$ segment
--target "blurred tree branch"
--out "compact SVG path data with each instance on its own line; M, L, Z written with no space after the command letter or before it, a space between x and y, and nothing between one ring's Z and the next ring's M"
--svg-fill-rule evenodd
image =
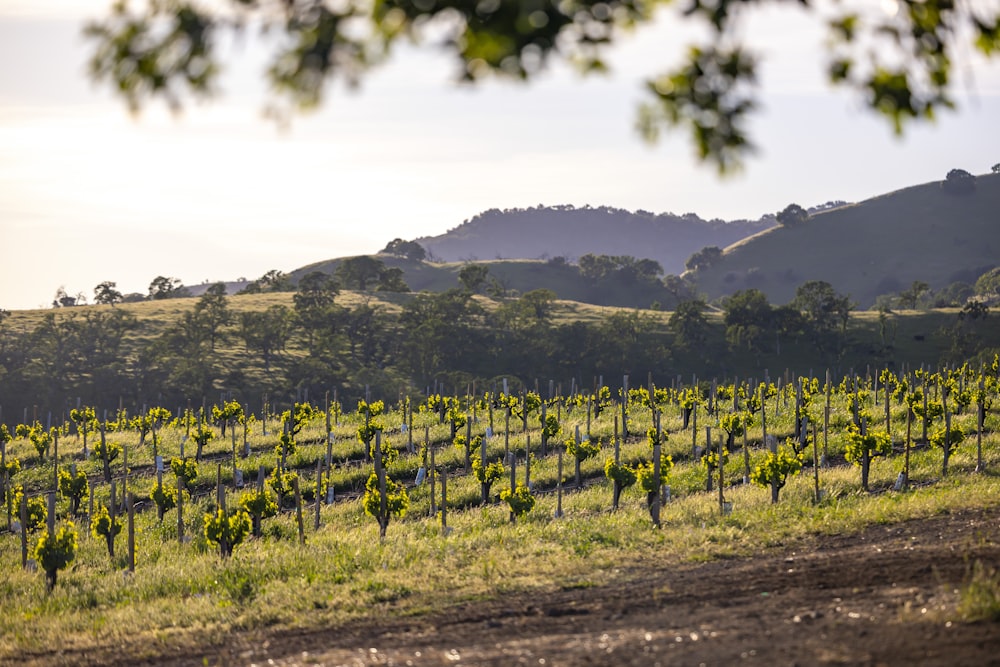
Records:
M766 5L795 4L825 25L828 81L855 90L873 111L887 118L898 134L910 120L932 119L939 109L953 107L951 73L956 54L971 47L990 58L1000 53L1000 7L995 0L898 0L850 3L829 0L523 0L218 0L209 8L187 0L117 0L105 18L86 25L85 33L94 46L89 68L94 79L108 84L137 112L150 98L161 98L178 110L185 96L212 96L221 68L217 45L220 32L244 33L249 25L279 37L266 76L274 95L270 111L279 118L321 104L328 80L337 77L355 86L367 70L384 62L399 39L439 42L456 56L461 78L472 82L491 76L530 80L554 57L564 59L585 72L604 71L603 49L628 37L630 29L652 22L659 8L677 3L686 19L709 26L707 43L691 46L680 64L647 82L648 101L639 108L638 127L647 140L655 140L663 128L685 127L691 134L698 157L725 173L739 169L753 148L745 122L757 106L755 90L759 58L743 45L739 27L743 16Z

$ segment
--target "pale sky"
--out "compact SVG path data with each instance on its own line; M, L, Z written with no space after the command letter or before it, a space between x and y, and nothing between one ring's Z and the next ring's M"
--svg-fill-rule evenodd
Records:
M857 201L910 185L941 179L951 167L982 174L1000 159L1000 59L985 65L970 55L958 72L961 111L942 116L934 126L911 127L901 141L847 92L825 87L819 34L798 9L771 9L745 28L765 55L761 111L751 129L761 150L742 175L720 180L711 166L697 166L686 136L675 133L651 148L633 130L643 79L671 66L684 43L670 14L608 53L614 73L610 77L582 79L559 64L531 85L489 82L470 88L453 84L453 62L430 49L401 49L389 65L370 74L355 93L336 86L319 112L295 119L286 132L260 116L267 92L260 75L265 56L252 44L231 50L221 96L208 105L192 104L177 118L155 103L136 119L129 116L122 102L89 82L84 69L89 50L79 35L83 19L103 14L104 0L0 0L0 301L0 309L47 307L58 287L90 297L100 281L114 280L122 292L144 292L157 275L177 277L186 283L258 277L269 269L291 270L323 259L378 251L391 239L439 234L486 209L564 204L606 206L722 218L755 218L795 202L807 207L835 199Z

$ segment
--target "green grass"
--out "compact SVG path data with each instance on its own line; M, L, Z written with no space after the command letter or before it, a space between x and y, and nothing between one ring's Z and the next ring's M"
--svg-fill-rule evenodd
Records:
M540 457L536 417L525 434L513 421L509 445L518 457L518 480L523 480L524 448L530 435L533 453L531 476L539 502L531 513L511 525L507 506L495 501L508 476L493 486L491 502L480 507L478 481L463 472L462 454L448 442L448 429L429 413L415 414L414 441L419 446L426 426L439 468L448 471L449 534L441 532L440 517L430 517L429 484L410 488L411 512L390 524L386 541L379 542L377 525L348 494L359 489L369 470L359 462L363 450L354 437L359 418L347 414L335 428L333 482L342 501L321 508L322 528L312 531L312 507L306 507L307 545L299 546L293 511L265 521L263 537L238 546L232 558L224 562L199 533L203 515L211 510L217 463L203 462L191 501L185 504L186 544L177 543L176 510L168 512L161 526L146 498L153 485L151 444L138 445L135 433L113 434L130 447L131 489L148 510L137 515L137 568L134 575L124 575L125 536L119 536L115 562L110 562L103 541L88 535L85 518L77 519L81 550L50 596L45 594L42 574L20 570L19 537L0 531L0 661L15 660L44 647L116 646L132 655L154 654L172 647L220 642L232 631L321 627L370 616L418 614L450 604L497 597L509 592L539 592L623 582L630 564L655 560L664 566L749 555L774 546L808 542L814 535L851 533L873 524L884 524L966 508L997 506L1000 496L1000 417L990 412L983 445L988 474L975 474L975 438L968 439L952 457L948 477L941 478L941 452L920 444L911 452L911 489L902 493L891 490L901 466L901 410L895 409L893 425L897 440L894 456L875 460L871 473L871 494L861 491L859 469L843 462L846 407L840 395L833 403L828 454L834 465L819 470L823 501L815 504L811 449L802 473L792 478L774 505L768 489L743 484L742 451L733 452L724 472L726 499L735 507L729 516L720 515L717 493L705 493L705 468L690 456L692 441L705 445L704 414L697 430L682 430L678 409L669 406L661 422L668 434L666 450L677 462L669 478L672 500L661 510L662 530L654 530L639 489L626 490L619 512L610 512L611 487L603 477L615 409L592 421L591 436L605 442L601 454L582 463L583 489L574 489L571 462L563 458L562 519L555 519L558 456ZM996 574L986 569L972 575L960 607L968 618L995 614ZM8 451L26 464L15 480L37 493L51 480L51 461L38 462L29 443L15 439ZM289 461L308 481L326 449L322 419L300 434L300 449ZM237 462L241 467L274 466L275 421L266 437L258 424L248 437L254 454ZM768 402L768 431L782 438L792 431L792 411L781 396ZM61 464L75 463L94 477L98 463L80 459L80 444L71 435L60 440ZM212 440L205 455L220 458L223 483L231 480L229 437ZM644 436L630 438L620 447L623 461L649 460L650 452ZM394 479L412 481L420 460L403 452L389 470ZM183 428L165 427L160 452L167 456L178 454ZM629 417L631 432L642 434L652 424L648 410L633 405ZM563 436L586 424L586 410L562 410ZM404 447L397 412L387 417L389 446ZM495 421L499 434L488 443L488 461L501 457L504 447L501 418ZM484 430L488 418L480 411L473 433ZM972 415L960 415L954 422L970 429ZM750 429L749 441L760 443L760 426ZM107 499L107 486L98 483L97 500ZM751 451L751 465L764 455L757 445Z
M977 621L981 620L995 622L1000 620L1000 575L995 567L988 566L977 560L972 564L968 580L959 591L958 611L964 619L971 621Z

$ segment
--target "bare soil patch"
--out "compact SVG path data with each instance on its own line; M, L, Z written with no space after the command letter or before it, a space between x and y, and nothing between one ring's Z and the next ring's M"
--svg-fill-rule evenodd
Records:
M276 665L685 665L1000 665L1000 622L960 622L955 611L960 585L968 579L973 562L1000 569L1000 508L990 508L868 528L859 534L816 537L747 558L665 567L655 562L625 563L614 585L540 593L520 593L491 601L459 605L414 618L395 618L373 612L374 619L312 631L241 634L232 636L226 647L214 646L148 660L143 664ZM120 654L105 653L82 656L86 662L138 662ZM32 657L47 662L60 660L52 654Z

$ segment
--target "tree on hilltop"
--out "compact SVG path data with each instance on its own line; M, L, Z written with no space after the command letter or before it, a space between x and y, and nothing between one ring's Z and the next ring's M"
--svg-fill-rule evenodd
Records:
M171 277L158 276L149 284L149 299L156 300L184 297L190 296L190 292L186 288L182 286L180 279Z
M801 224L809 220L810 216L808 212L804 208L797 204L794 203L789 205L775 216L779 224L789 227Z
M397 267L387 267L383 261L368 255L363 255L342 260L336 271L336 277L345 288L365 291L374 287L377 291L392 292L407 292L411 291L404 281L403 270Z
M404 257L411 260L418 261L423 261L427 255L425 248L415 241L406 241L400 238L396 238L388 243L381 253Z
M122 302L123 298L122 293L116 289L116 283L112 281L105 281L98 284L94 289L94 300L96 304L113 306L118 303Z
M286 292L294 290L290 277L282 271L274 269L268 271L259 278L247 284L238 294L255 294L277 292Z
M959 195L970 194L976 191L976 181L974 176L965 170L959 169L952 169L947 173L946 178L942 185L944 191L950 194Z

